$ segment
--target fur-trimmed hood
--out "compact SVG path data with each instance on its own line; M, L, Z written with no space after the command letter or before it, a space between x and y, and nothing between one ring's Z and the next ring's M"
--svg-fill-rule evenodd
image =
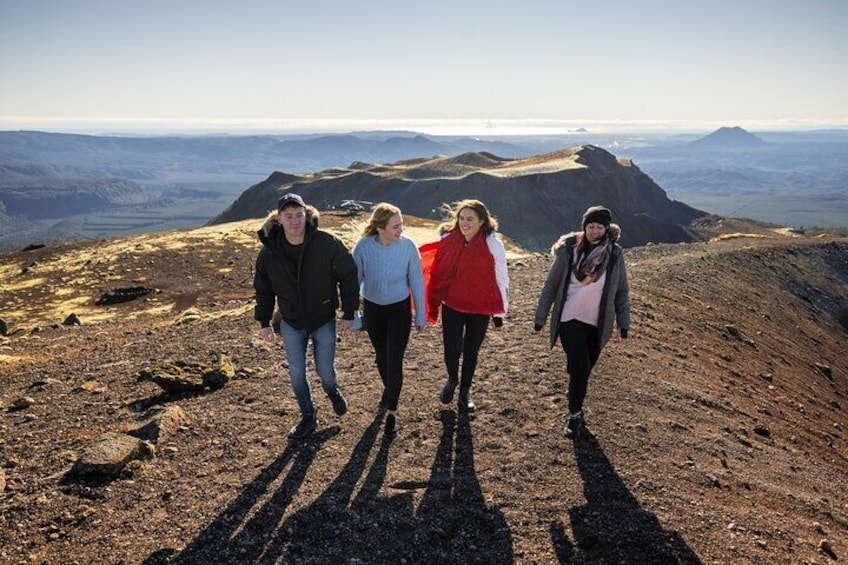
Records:
M271 210L257 233L261 242L265 243L271 239L271 235L274 230L283 228L276 222L277 212ZM306 210L307 230L312 229L317 229L319 222L319 214L318 210L311 206L307 206Z
M565 246L568 239L573 238L581 234L581 231L575 231L563 235L555 242L551 249L551 254L555 254L557 251ZM607 231L609 237L614 244L620 239L621 233L621 229L619 225L615 223L611 223Z

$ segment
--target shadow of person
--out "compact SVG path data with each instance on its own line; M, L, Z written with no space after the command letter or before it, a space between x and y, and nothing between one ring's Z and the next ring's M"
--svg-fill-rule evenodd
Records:
M416 513L418 520L424 527L418 548L426 548L426 554L413 555L412 562L445 563L510 563L514 561L511 533L503 515L497 507L486 503L474 468L473 438L468 414L461 410L458 416L453 411L445 410L441 412L442 434L425 492Z
M293 445L243 491L239 497L182 552L172 557L167 551L154 553L145 563L334 563L338 562L381 563L502 563L513 563L511 534L498 508L486 504L474 468L472 436L467 415L460 415L459 422L451 410L441 414L443 430L429 480L423 483L403 481L391 486L395 494L380 493L385 480L392 440L384 435L369 468L368 464L382 424L382 414L378 414L365 430L340 473L313 503L281 520L317 451L314 439L311 448ZM271 498L253 513L255 502L291 461L291 469ZM427 487L418 510L414 509L412 491Z
M290 441L282 454L243 489L239 496L183 550L179 553L169 549L158 550L145 560L145 565L164 563L193 564L220 564L252 562L262 553L268 539L272 537L285 511L297 492L322 444L341 431L337 426L316 433L305 440L294 442ZM291 463L291 467L275 492L261 507L255 509L256 502L267 492L270 486Z
M573 442L577 465L584 484L585 505L573 507L569 512L574 543L569 540L562 522L553 522L550 527L550 533L555 551L560 563L617 563L650 564L700 564L701 560L677 533L664 530L655 515L643 509L618 475L594 436L587 432L582 440Z
M385 477L390 441L385 437L355 500L353 494L365 470L382 422L382 415L378 413L366 429L354 448L351 457L337 477L313 503L290 516L277 531L275 537L268 545L259 563L315 563L350 562L359 559L365 562L374 562L381 544L389 542L390 533L373 531L376 518L371 512Z

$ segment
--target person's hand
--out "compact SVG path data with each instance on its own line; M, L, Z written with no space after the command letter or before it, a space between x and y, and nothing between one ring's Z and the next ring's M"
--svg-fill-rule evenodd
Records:
M502 316L493 316L492 319L493 324L495 328L495 329L499 329L503 327L504 320Z
M619 329L617 341L621 343L625 342L628 338L629 331L627 330L623 330Z
M544 325L534 324L534 333L537 335L546 335L546 328Z
M269 327L264 327L259 329L259 338L264 341L269 342L276 342L276 336L274 331L272 327L268 326Z
M342 331L345 332L351 331L351 328L353 324L354 320L352 320L340 319L340 326Z

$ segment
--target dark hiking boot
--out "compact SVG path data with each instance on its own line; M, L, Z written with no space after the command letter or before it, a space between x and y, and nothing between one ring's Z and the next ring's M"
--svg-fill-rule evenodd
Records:
M328 395L331 401L333 409L336 415L342 416L346 413L348 409L348 405L346 400L342 394L340 390L337 389L335 393Z
M583 412L580 411L570 416L565 428L565 436L572 439L579 439L583 434L585 426L583 418Z
M300 439L304 438L315 431L317 428L317 417L313 415L314 416L303 416L300 422L290 430L289 435L290 439Z
M394 437L397 433L397 420L395 414L387 414L385 421L385 436L390 437Z
M476 406L470 397L469 391L460 391L458 398L458 408L469 412L473 412L476 410Z
M454 393L458 383L458 379L453 379L449 377L445 383L441 392L440 397L440 401L444 404L449 404L453 399Z

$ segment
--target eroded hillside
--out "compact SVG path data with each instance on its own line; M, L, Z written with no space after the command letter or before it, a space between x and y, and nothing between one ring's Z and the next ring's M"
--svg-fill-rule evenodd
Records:
M342 335L336 366L352 409L341 419L333 415L328 401L319 394L319 432L309 441L289 444L284 436L298 415L279 348L256 342L250 285L258 220L207 228L0 256L3 316L11 334L0 341L0 469L0 563L160 563L296 562L405 563L826 563L848 557L848 448L848 360L845 355L848 290L848 244L845 240L738 236L707 243L648 246L627 250L633 305L632 338L606 348L593 376L586 405L590 439L574 444L563 437L566 383L563 354L532 333L532 312L550 260L545 254L512 254L512 300L510 316L501 332L490 329L473 393L480 410L471 420L437 401L443 376L440 330L434 327L411 340L400 408L400 434L392 443L384 438L378 412L379 384L366 335ZM82 451L103 433L137 427L149 408L177 406L187 417L156 445L154 459L132 464L115 478L77 478L65 474ZM140 369L169 360L204 363L219 353L230 356L239 370L221 390L172 395L137 377ZM103 297L129 286L152 290L128 302L110 303ZM321 221L353 239L349 218L327 214ZM430 239L433 223L420 226L415 238ZM73 312L83 324L60 325ZM33 403L18 410L12 405L27 396Z

